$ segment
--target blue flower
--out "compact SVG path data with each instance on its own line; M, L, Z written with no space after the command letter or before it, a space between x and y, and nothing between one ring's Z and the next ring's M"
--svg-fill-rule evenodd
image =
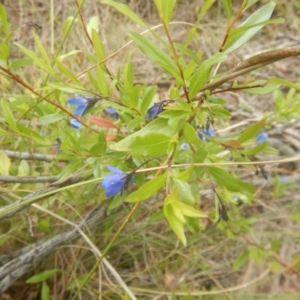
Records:
M83 116L89 108L94 106L100 99L99 98L87 97L86 98L79 95L76 95L75 98L71 98L67 100L68 103L73 106L77 106L77 107L74 112L74 115L77 116Z
M146 119L148 120L152 120L157 117L157 115L163 111L163 106L164 102L157 102L159 103L155 103L152 107L147 110Z
M189 144L187 143L182 143L180 147L180 150L184 151L188 149L189 148Z
M113 172L114 174L106 176L101 184L102 187L106 189L106 197L111 197L126 189L128 185L129 181L131 181L131 173L128 174L123 172L117 168L109 165L107 167L109 171Z
M260 144L268 140L269 137L267 133L263 131L261 132L256 136L256 140L258 144Z
M103 110L105 111L105 112L109 114L110 117L115 119L119 119L119 115L114 108L107 108Z
M76 129L81 129L83 126L80 122L75 119L71 118L69 122L72 127Z
M215 130L213 129L201 129L197 131L198 136L201 140L209 142L209 140L204 136L208 136L211 137L215 134Z

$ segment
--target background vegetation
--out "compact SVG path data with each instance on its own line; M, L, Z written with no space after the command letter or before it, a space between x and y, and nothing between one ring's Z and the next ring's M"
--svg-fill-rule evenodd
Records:
M0 204L0 290L4 299L260 299L298 299L300 267L299 246L299 129L300 103L299 52L271 52L273 56L263 61L246 61L256 54L299 45L299 3L257 1L177 1L172 14L172 1L20 1L4 1L1 7L1 101ZM112 165L128 173L141 166L128 185L128 190L111 198L100 184L112 174L106 165ZM77 95L98 100L83 107L84 113L76 115L76 108L67 101ZM266 9L244 28L242 23L262 8ZM227 49L244 39L244 43L232 51ZM239 71L241 75L230 78L226 76ZM223 76L225 82L211 86ZM134 134L148 128L137 138ZM191 168L190 163L205 164ZM182 168L169 166L184 163ZM246 67L238 62L249 62Z

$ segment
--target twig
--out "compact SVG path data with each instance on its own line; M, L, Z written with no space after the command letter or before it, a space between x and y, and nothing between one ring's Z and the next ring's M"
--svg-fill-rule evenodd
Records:
M4 152L7 156L11 158L15 158L27 160L31 160L42 161L50 162L56 157L53 155L49 155L34 153L20 152L16 151L4 150L0 150L0 151Z
M33 203L39 200L54 194L55 194L57 189L58 191L61 187L79 182L84 180L87 179L79 176L74 176L72 177L71 177L67 180L59 184L37 190L30 193L26 196L15 202L11 204L6 206L2 206L0 210L0 220L4 218L7 218L12 216L28 207ZM33 199L32 201L28 201L26 200L31 200L29 199ZM21 202L21 205L17 205L20 204Z
M0 182L4 182L23 183L43 183L54 182L58 180L59 178L56 176L8 176L0 175Z

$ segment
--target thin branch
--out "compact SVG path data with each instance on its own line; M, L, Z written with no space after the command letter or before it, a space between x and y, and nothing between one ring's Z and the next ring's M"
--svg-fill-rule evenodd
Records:
M250 72L282 59L294 56L300 55L300 45L296 46L279 49L267 51L254 56L239 63L232 69L225 74L225 75L218 79L208 83L201 89L201 92L208 90L212 91L220 86L224 83L239 76Z
M23 183L43 183L54 182L60 179L56 176L8 176L0 175L0 182Z
M78 237L80 234L76 228L57 235L47 240L42 242L35 247L31 249L25 253L8 262L0 268L0 279L2 279L0 282L0 293L5 292L16 280L35 267L39 263L44 259L50 255L59 247L67 242L71 239ZM83 228L86 226L90 227L103 220L106 216L106 206L103 206L97 209L93 209L92 212L88 213L85 219L80 222L77 226L79 228Z
M15 158L27 160L31 160L42 161L50 162L56 157L53 155L49 155L34 153L20 152L16 151L4 150L0 150L3 152L9 157L11 158Z
M30 193L26 196L15 202L6 206L2 206L0 210L0 220L4 218L6 218L10 217L23 210L30 206L31 204L43 198L51 196L56 193L56 190L58 190L62 187L82 181L87 179L79 176L74 176L56 185L51 186L43 188L39 190L34 191ZM30 200L33 199L32 201Z

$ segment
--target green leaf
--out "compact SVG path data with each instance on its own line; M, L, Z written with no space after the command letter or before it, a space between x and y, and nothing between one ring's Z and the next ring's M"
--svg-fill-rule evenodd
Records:
M191 166L189 167L177 175L177 179L179 179L181 181L188 181L193 172L194 168L194 166Z
M54 114L52 114L46 115L40 118L40 122L45 125L46 124L54 123L59 121L65 118L65 115L64 114L56 113Z
M251 26L247 30L236 35L233 29L231 34L230 32L227 40L222 50L225 54L233 51L241 46L251 39L264 25L261 25L253 27L252 26L269 20L272 14L274 8L276 4L274 2L270 2L264 6L259 9L247 18L238 28L246 27Z
M103 66L97 65L96 70L96 79L98 90L101 94L102 95L106 97L109 96L110 92L109 93L109 88L106 81L105 74L106 73L103 68Z
M163 174L158 176L148 181L142 185L139 189L128 196L126 200L128 202L133 202L142 201L148 198L153 195L162 188L165 184L167 176L167 172Z
M141 35L137 33L131 32L130 31L129 35L134 42L145 55L146 56L151 60L157 64L167 72L169 73L177 79L179 83L182 83L182 79L180 75L180 73L176 65L169 55L159 48L157 44L153 43L152 41Z
M0 16L1 32L2 30L7 38L9 35L9 25L7 21L7 16L5 8L1 3L0 6Z
M15 42L14 44L16 45L27 55L43 70L47 72L49 74L54 75L52 68L40 58L36 55L36 53L28 49L20 44Z
M207 167L208 170L210 175L214 180L216 183L225 188L231 191L245 193L254 193L255 191L255 186L247 182L242 181L237 177L228 173L228 172L221 168L217 167Z
M237 140L242 144L243 143L255 137L261 130L264 126L265 124L265 120L262 120L258 122L253 124L244 131Z
M164 134L160 133L150 133L146 135L141 137L136 137L135 139L131 144L129 149L132 155L141 156L146 156L148 155L153 156L160 155L165 153L167 148L170 141L170 137Z
M248 261L249 257L249 250L248 252L247 250L243 252L234 262L232 268L234 271L239 269Z
M99 32L100 24L99 17L97 16L92 16L89 21L87 25L87 31L90 38L92 39L92 33L93 31L97 33Z
M221 2L225 9L226 14L228 19L230 20L232 16L232 0L221 0Z
M91 38L93 43L93 47L99 60L101 61L105 59L106 57L105 50L101 39L99 33L95 30L93 29L91 32Z
M4 152L0 152L0 175L9 175L9 172L11 167L11 163L10 159Z
M175 130L171 129L168 125L168 121L167 119L157 118L149 123L144 127L140 130L125 138L117 143L111 147L113 150L120 151L129 151L129 148L134 141L135 141L137 137L142 136L144 136L150 133L154 133L159 132L168 136L168 140L170 135L171 137L175 132Z
M171 204L165 204L164 207L164 214L168 221L170 226L174 232L178 237L181 242L182 242L185 247L187 243L187 242L184 231L184 225L175 215Z
M41 296L41 300L50 300L50 289L46 282L44 282L42 283Z
M61 61L55 58L55 60L56 64L60 71L64 74L72 81L79 87L77 88L81 87L84 88L84 87L78 79L74 75L72 71L71 71L66 67L65 67Z
M4 99L1 99L1 102L2 114L5 120L8 124L10 128L16 132L20 132L19 131L17 124L14 119L13 115L10 109L10 108Z
M10 55L10 49L8 45L4 43L0 43L0 59L4 60L2 61L7 61Z
M26 283L30 283L34 284L45 281L46 280L52 277L58 273L59 271L60 273L60 269L51 269L42 272L31 277L27 280L26 279Z
M140 109L141 113L145 113L152 101L157 90L157 86L150 86L145 89L144 88L144 93L140 102Z
M34 140L38 143L42 145L49 146L49 142L45 140L42 136L40 136L38 132L31 129L30 128L23 125L19 123L18 124L18 132L20 132L20 134Z
M148 25L141 20L134 12L132 12L128 6L124 4L118 3L114 2L116 1L108 0L102 0L102 4L106 4L111 6L118 10L119 12L123 14L129 18L135 23L139 25L144 28L148 28Z
M181 213L185 216L196 218L203 218L208 216L204 213L191 206L179 201L175 201L173 204L173 207L176 207L180 209Z
M222 53L215 53L215 54L206 60L201 64L196 72L192 75L190 79L189 94L190 98L193 98L202 88L209 78L210 76L210 71L212 66L225 60L226 60L227 56L226 54Z
M51 63L47 53L43 45L40 40L38 35L33 31L32 31L34 39L43 58L48 67L51 69Z
M299 91L300 91L300 84L294 83L288 80L280 78L272 78L268 80L268 82L277 84L281 84L295 89Z
M154 2L156 6L159 13L161 19L168 28L172 15L176 2L176 0L154 0Z
M189 143L197 143L199 140L199 138L195 129L195 128L188 123L185 123L183 129L184 136Z

